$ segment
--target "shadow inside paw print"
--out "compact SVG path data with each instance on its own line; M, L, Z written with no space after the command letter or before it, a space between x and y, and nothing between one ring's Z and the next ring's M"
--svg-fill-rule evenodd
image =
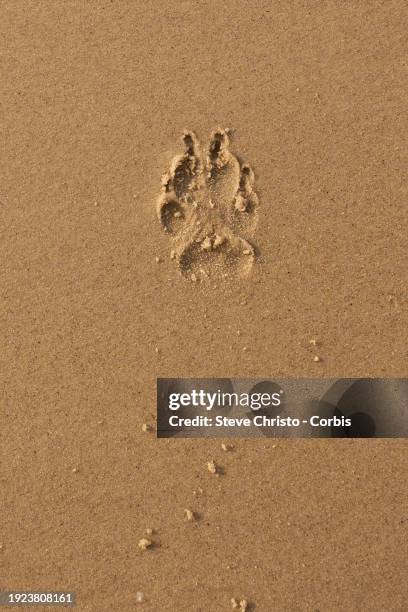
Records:
M204 156L201 152L199 143L194 133L188 131L182 136L186 151L173 159L169 171L162 177L162 189L157 205L158 217L165 231L169 233L173 241L172 258L176 260L182 273L194 281L200 282L212 278L227 278L231 276L247 276L252 269L255 259L255 249L249 241L256 229L258 213L258 199L254 189L254 173L247 164L241 164L229 149L229 138L226 130L218 129L212 134L208 148Z

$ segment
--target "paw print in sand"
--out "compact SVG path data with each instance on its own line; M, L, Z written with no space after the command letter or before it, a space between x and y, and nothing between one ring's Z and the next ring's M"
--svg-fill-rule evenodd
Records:
M231 276L248 276L255 262L255 249L249 241L255 230L257 223L258 198L253 189L254 183L254 173L248 164L241 164L230 151L227 130L218 129L212 133L207 152L203 155L200 150L199 142L193 132L185 132L183 136L185 152L173 159L169 170L162 178L162 189L157 205L158 217L165 231L169 233L173 241L172 258L176 260L182 273L194 281L201 281L211 278L227 278Z

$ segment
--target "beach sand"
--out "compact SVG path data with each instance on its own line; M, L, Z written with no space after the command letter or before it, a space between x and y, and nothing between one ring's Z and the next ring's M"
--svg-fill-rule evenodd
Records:
M1 403L0 588L76 591L78 610L214 612L232 609L231 598L247 598L255 611L403 611L407 601L407 447L404 440L234 440L234 450L225 453L219 440L155 439L156 377L407 377L408 282L406 4L402 0L349 2L205 1L106 2L4 0L0 6L1 74L0 246L1 252ZM182 149L183 130L193 130L204 147L213 130L229 128L231 152L254 169L259 208L253 241L257 255L249 274L193 282L170 256L172 240L159 223L156 210L162 175ZM212 460L224 469L219 478L207 469ZM154 543L145 549L137 544L144 538Z

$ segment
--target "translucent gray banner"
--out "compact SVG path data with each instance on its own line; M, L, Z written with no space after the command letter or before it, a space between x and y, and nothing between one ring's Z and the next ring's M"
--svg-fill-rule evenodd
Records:
M408 438L408 379L351 378L337 379L232 379L227 378L211 379L192 379L158 378L157 383L157 437L247 437L356 438Z

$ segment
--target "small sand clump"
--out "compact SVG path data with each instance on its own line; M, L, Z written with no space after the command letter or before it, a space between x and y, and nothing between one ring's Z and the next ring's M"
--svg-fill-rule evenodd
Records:
M187 520L187 521L192 522L195 520L195 516L194 512L189 509L184 509L185 516Z
M201 244L202 251L203 250L204 250L208 251L212 249L212 245L210 237L206 236L208 237L205 237Z
M236 598L232 598L231 601L231 605L233 609L239 610L239 612L247 612L248 610L248 601L244 598L238 601Z
M216 463L212 460L208 462L207 463L207 467L208 471L212 474L217 474L217 467Z
M146 550L150 547L151 547L153 543L150 539L146 538L142 538L138 543L138 547L142 550Z
M214 249L223 244L225 240L225 237L218 235L216 235L213 242L213 247Z

